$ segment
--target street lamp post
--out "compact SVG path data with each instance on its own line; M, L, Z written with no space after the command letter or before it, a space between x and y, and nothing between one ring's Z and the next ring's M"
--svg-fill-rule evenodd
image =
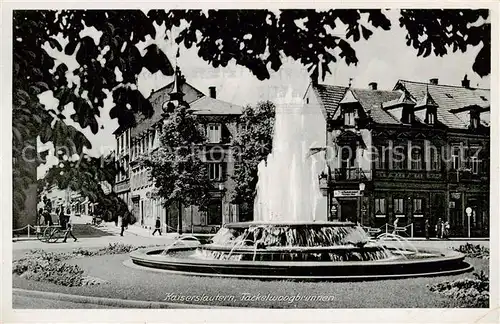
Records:
M472 209L471 207L467 207L465 211L466 211L467 216L468 220L468 238L470 238L470 218L472 214Z
M224 218L224 205L223 207L224 199L224 184L225 183L221 182L218 184L218 188L221 194L221 216L222 222L221 226L225 223Z
M362 203L362 198L364 195L365 185L362 181L360 184L359 182L359 187L360 195L358 198L360 209L360 224L362 223L364 211L364 207Z

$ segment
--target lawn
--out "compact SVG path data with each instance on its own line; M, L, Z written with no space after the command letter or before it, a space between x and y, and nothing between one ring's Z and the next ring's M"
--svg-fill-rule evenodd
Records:
M431 292L426 285L467 277L473 277L472 273L451 276L360 282L305 282L283 281L260 281L240 279L226 279L176 275L163 272L127 267L122 263L129 258L127 254L78 258L67 261L84 269L86 275L106 280L108 283L95 286L66 287L44 282L35 282L13 275L13 287L18 288L93 296L152 301L164 301L226 306L280 308L436 308L459 307L459 302L443 295ZM474 271L488 271L489 259L465 258L475 267Z

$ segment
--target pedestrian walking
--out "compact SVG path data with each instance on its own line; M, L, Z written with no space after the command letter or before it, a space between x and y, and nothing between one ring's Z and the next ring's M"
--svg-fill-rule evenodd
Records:
M425 222L424 226L425 234L426 239L429 240L429 234L430 228L430 224L428 219L426 219Z
M444 224L444 235L443 235L445 239L448 239L450 234L450 225L448 221L447 220Z
M65 215L66 220L65 221L66 230L65 233L63 243L65 243L69 234L74 240L75 243L77 240L72 231L73 230L73 226L70 213L69 215ZM69 211L69 209L66 210Z
M129 222L129 214L130 213L126 212L125 213L121 218L121 231L120 236L123 236L124 231L127 227Z
M155 224L155 229L152 234L154 237L154 235L158 230L158 232L161 237L161 224L160 217L157 217Z
M436 238L442 238L442 222L441 218L439 218L435 226Z
M62 206L58 209L59 223L60 227L64 230L66 229L66 216L64 212L64 208Z

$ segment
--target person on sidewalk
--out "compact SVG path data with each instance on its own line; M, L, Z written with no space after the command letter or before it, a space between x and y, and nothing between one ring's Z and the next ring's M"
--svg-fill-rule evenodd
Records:
M127 227L129 222L129 215L127 211L121 218L121 231L120 236L123 236L124 231Z
M427 220L426 218L424 228L425 232L425 236L427 240L429 240L429 236L430 226L428 218Z
M152 234L154 237L154 235L158 230L160 237L161 235L161 224L160 217L157 217L155 224L155 229Z
M449 237L450 225L448 221L447 220L444 224L443 237L445 239L449 239Z
M74 240L75 243L77 240L72 231L73 228L72 223L71 216L72 215L68 214L66 216L65 226L66 224L66 231L64 237L63 243L67 243L66 242L68 235L72 235L71 236ZM69 209L66 211L69 212Z
M440 217L438 220L438 221L435 226L436 238L442 238L442 221Z
M58 211L59 213L59 225L64 231L66 228L66 217L64 213L64 209L63 206L61 206Z

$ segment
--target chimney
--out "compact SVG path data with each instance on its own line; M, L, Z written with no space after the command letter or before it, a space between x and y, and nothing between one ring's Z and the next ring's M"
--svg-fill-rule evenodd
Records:
M216 99L216 88L215 86L211 86L210 85L209 90L210 97Z
M377 90L377 82L370 82L369 84L369 88L372 90Z
M463 80L462 81L462 87L466 88L470 88L470 80L467 79L467 75L465 75Z
M437 85L438 85L438 78L433 78L429 80L430 84Z

